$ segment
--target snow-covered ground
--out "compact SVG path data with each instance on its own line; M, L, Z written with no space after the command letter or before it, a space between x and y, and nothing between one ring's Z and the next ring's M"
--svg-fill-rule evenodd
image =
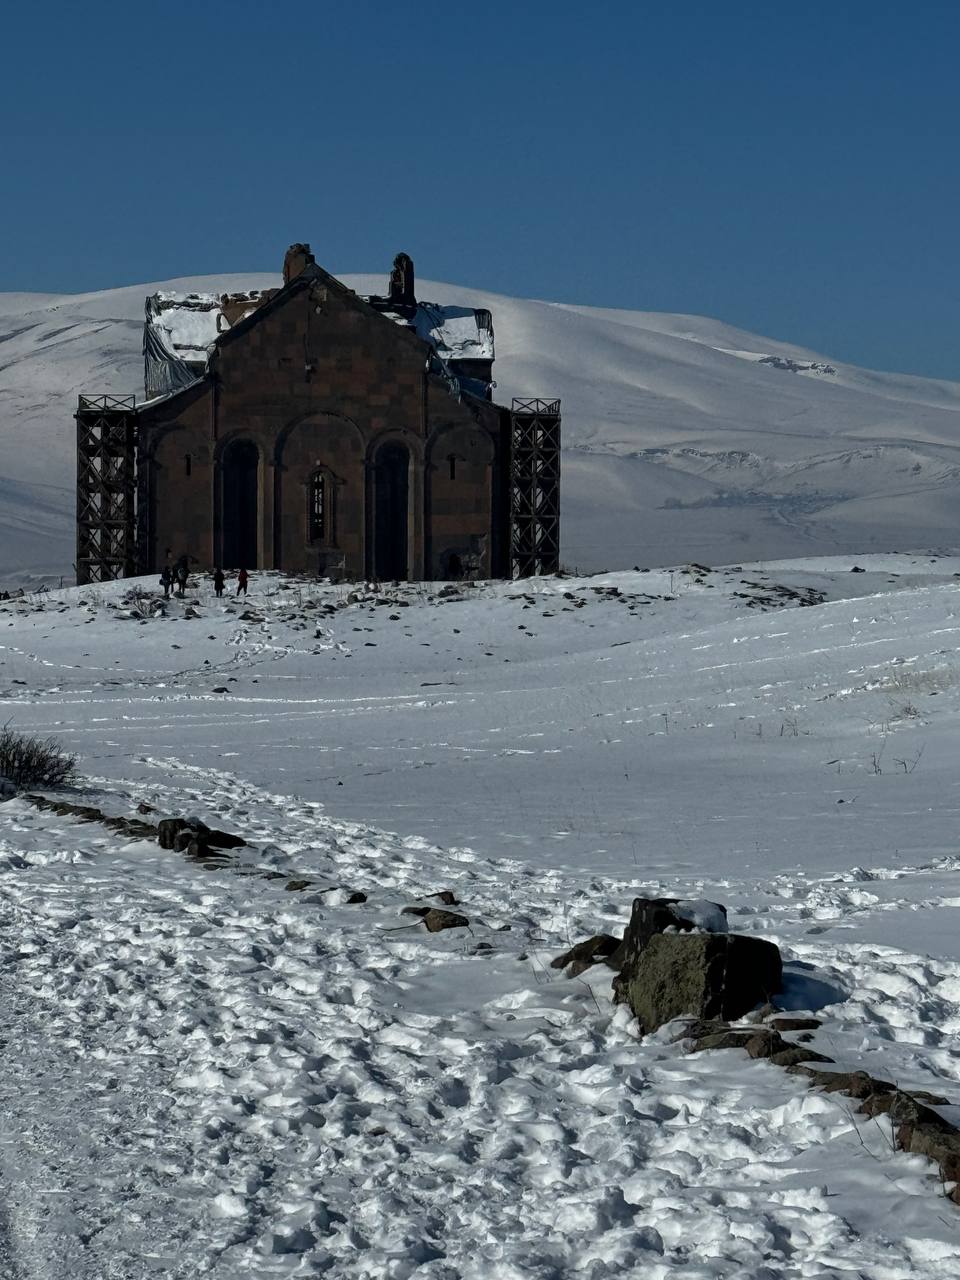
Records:
M84 786L73 799L113 814L196 814L249 840L231 868L212 868L17 799L0 806L0 1276L29 1280L215 1276L550 1280L636 1276L690 1280L940 1280L960 1269L960 1218L928 1161L893 1151L889 1128L767 1063L730 1051L690 1056L664 1032L643 1040L611 998L609 969L570 980L548 966L573 940L623 927L638 891L724 901L734 929L775 939L788 961L784 1005L823 1018L812 1045L846 1067L960 1100L960 749L960 558L873 557L470 585L449 597L420 584L368 593L255 575L249 601L215 600L205 579L155 617L156 581L110 584L0 604L0 686L4 720L19 730L55 735L80 757ZM430 935L402 908L452 889L471 926Z
M676 562L896 550L928 546L956 549L960 496L960 383L863 370L784 342L752 334L708 318L549 304L420 279L417 296L441 303L491 309L496 335L496 398L507 404L513 395L561 397L563 404L562 552L565 563L587 571ZM0 294L0 502L0 583L70 574L74 553L75 408L78 393L143 393L142 330L145 295L161 290L208 292L274 287L280 279L267 273L180 278L81 295ZM383 292L385 276L343 276L360 293Z

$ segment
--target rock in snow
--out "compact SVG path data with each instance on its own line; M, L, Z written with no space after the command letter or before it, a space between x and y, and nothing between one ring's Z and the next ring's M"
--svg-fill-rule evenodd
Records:
M645 1031L652 1031L674 1018L687 1015L705 1019L720 1018L726 1020L739 1018L778 992L782 982L782 967L779 949L772 943L756 937L697 933L679 934L660 933L650 938L640 950L629 948L616 983L618 999L625 1000Z
M633 902L631 918L621 942L606 934L594 935L551 961L552 968L568 968L568 976L576 977L601 959L618 971L613 983L617 1000L628 1004L644 1031L650 1032L676 1017L687 1016L700 1020L740 1018L781 990L782 964L778 947L761 939L728 935L726 907L704 899L635 898Z
M567 969L567 977L576 977L600 960L607 960L614 968L613 957L621 946L622 941L608 934L599 934L575 945L551 961L551 967L558 969Z
M424 924L429 932L438 932L449 929L469 926L469 919L461 914L432 907L422 918Z

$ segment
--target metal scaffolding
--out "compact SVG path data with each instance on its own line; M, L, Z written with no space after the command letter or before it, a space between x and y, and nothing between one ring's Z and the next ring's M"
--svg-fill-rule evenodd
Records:
M510 496L511 522L511 577L518 578L557 572L559 568L560 490L560 400L513 399L511 412L512 434Z
M136 494L137 473L135 396L80 396L77 413L77 547L76 576L78 585L134 575L137 571Z

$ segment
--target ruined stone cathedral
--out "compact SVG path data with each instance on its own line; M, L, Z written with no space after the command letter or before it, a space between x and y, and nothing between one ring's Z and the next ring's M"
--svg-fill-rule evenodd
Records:
M559 402L523 401L508 409L492 402L493 324L489 311L418 302L411 258L398 254L384 296L360 296L318 266L308 246L300 244L285 254L282 288L222 296L157 294L147 299L144 344L147 400L82 396L78 413L78 582L152 571L186 554L199 567L265 568L345 579L430 579L507 576L556 570L559 551Z

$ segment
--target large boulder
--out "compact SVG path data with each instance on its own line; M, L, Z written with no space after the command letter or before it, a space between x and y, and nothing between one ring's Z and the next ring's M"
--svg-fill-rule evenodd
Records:
M654 936L667 932L690 932L695 930L723 934L727 932L727 915L725 906L704 900L683 900L675 898L652 898L638 897L633 900L631 917L619 946L605 961L622 975L626 968L634 968L641 953ZM616 996L619 1002L626 998L618 978L613 981Z
M675 1018L685 1016L706 1020L713 1019L736 1020L778 992L782 982L782 964L779 950L772 942L748 936L697 932L656 933L641 944L642 934L625 940L626 952L620 973L614 981L616 999L629 1005L644 1031L649 1032Z
M597 934L575 945L551 961L552 968L567 969L567 977L577 977L588 968L602 961L615 970L620 971L628 956L636 956L653 935L667 931L690 931L699 929L708 932L727 933L726 908L720 904L705 900L685 900L674 898L638 898L634 898L631 918L621 940L607 934Z

